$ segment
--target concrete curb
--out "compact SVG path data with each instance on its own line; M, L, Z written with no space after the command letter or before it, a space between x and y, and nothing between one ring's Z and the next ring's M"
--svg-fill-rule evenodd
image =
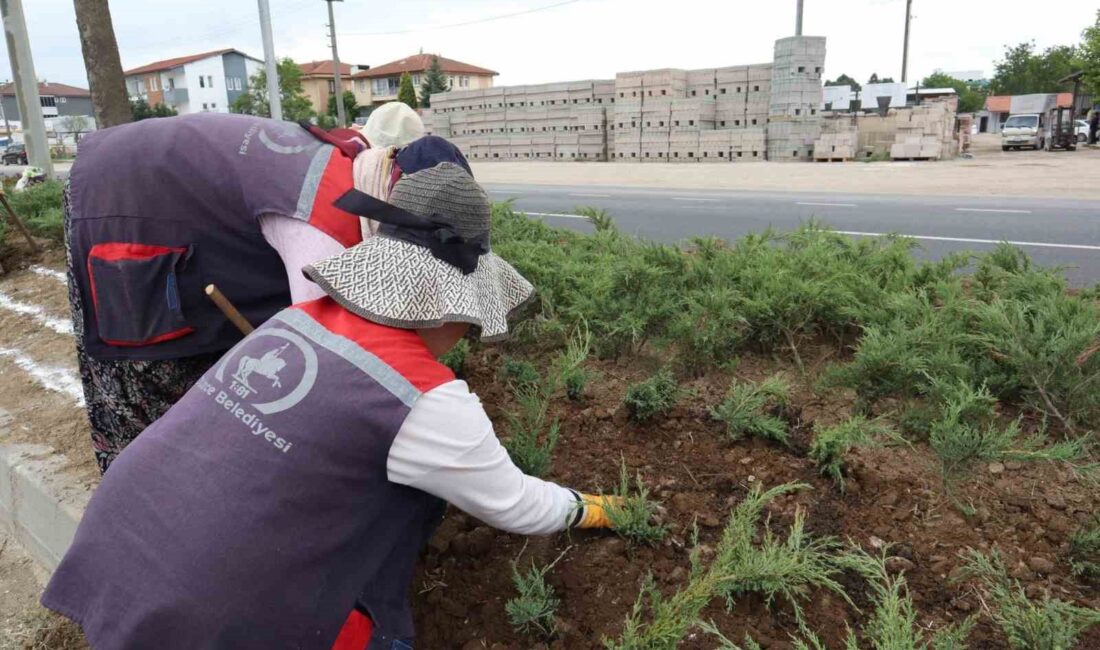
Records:
M72 542L78 524L91 495L90 490L66 484L61 468L65 461L45 446L25 444L0 444L0 527L9 531L39 565L51 572L55 569ZM0 411L0 439L10 427L11 418L6 412Z

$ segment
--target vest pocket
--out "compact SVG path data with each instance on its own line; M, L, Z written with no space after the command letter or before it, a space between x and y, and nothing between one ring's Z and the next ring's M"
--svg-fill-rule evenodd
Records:
M168 247L118 242L110 242L94 245L88 254L88 268L93 306L100 340L109 345L134 347L151 345L184 337L195 331L184 318L179 293L177 271L186 265L191 253L190 247Z

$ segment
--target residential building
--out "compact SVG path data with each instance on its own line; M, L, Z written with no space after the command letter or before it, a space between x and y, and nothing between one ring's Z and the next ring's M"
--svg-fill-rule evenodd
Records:
M89 90L57 83L40 82L38 88L43 117L47 119L56 117L77 116L86 116L90 118L93 114L93 108ZM9 83L0 87L0 104L2 104L3 116L8 122L22 122L16 97L14 85Z
M299 64L302 74L301 80L304 93L309 98L312 108L319 114L327 114L329 98L335 93L335 78L332 60L319 60ZM366 106L370 105L370 96L369 91L361 92L353 81L353 76L370 66L356 65L341 63L340 68L342 90L351 91L355 94L357 105Z
M405 73L409 73L419 96L419 90L425 74L432 64L433 59L436 55L421 53L359 72L354 75L357 94L369 92L369 104L378 105L390 101L396 100L401 77ZM439 56L440 66L447 78L451 90L460 91L485 89L493 86L494 77L500 74L495 71Z
M163 104L183 114L202 112L228 113L233 102L248 89L249 79L263 67L263 61L235 49L222 49L213 51L158 61L125 71L124 75L131 100L143 99L151 105Z

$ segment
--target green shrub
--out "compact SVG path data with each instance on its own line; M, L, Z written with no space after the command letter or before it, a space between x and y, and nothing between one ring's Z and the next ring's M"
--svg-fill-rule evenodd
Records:
M594 377L594 373L585 368L584 364L588 357L591 346L591 333L584 326L577 328L567 343L566 348L554 363L554 370L559 385L564 388L568 398L572 400L580 400L589 381Z
M516 396L519 408L518 413L512 413L508 415L510 436L504 441L503 445L518 468L528 475L542 478L549 470L552 463L552 456L559 438L559 424L556 419L548 423L549 397L541 386L526 384L516 389Z
M648 379L630 386L624 398L624 403L628 408L633 419L638 422L645 422L656 416L669 412L682 395L682 391L671 372L667 369L662 369Z
M816 431L808 454L818 465L822 473L831 477L843 491L844 485L844 456L853 446L869 444L878 436L893 433L889 426L877 421L871 421L859 415L835 426Z
M1006 636L1011 647L1021 650L1067 650L1074 647L1078 635L1093 625L1100 624L1100 611L1080 607L1055 599L1045 598L1038 604L1029 600L1019 582L1009 578L1000 557L995 551L989 557L971 549L967 555L967 564L962 577L972 577L978 579L992 606L993 620Z
M620 481L613 495L622 499L621 505L607 507L606 512L611 524L611 529L628 540L636 544L655 545L664 539L668 531L668 527L654 521L658 505L649 500L649 492L642 481L640 474L634 480L636 491L631 491L630 478L624 459L621 466Z
M564 555L564 551L554 562L540 568L532 561L530 569L522 574L518 567L518 559L512 562L513 579L518 595L505 603L505 610L511 625L517 633L549 639L556 634L555 615L560 602L551 586L546 583L545 577Z
M458 376L464 376L465 366L470 350L470 345L468 340L463 338L450 350L440 358L440 362L447 366Z
M728 436L733 440L739 440L745 436L760 437L788 445L788 422L769 413L770 409L788 404L790 389L789 385L780 375L775 375L758 384L753 382L734 382L722 403L711 411L713 417L725 423Z
M531 386L538 386L542 380L540 373L531 362L512 358L505 358L502 363L498 372L499 377L513 388L517 392Z
M809 487L802 484L784 484L764 492L757 483L745 500L734 509L715 550L714 558L708 566L703 566L697 538L691 556L691 567L687 583L671 596L665 598L656 587L651 575L647 578L627 619L622 633L618 639L604 639L604 646L609 650L674 650L691 630L701 624L700 613L713 599L727 594L731 583L738 578L735 569L745 564L740 557L753 543L764 505L778 496Z
M1074 575L1089 578L1100 578L1100 515L1094 515L1091 523L1083 527L1071 536L1070 543L1070 552L1071 564Z
M63 184L58 181L47 181L28 188L21 192L12 192L8 194L9 201L16 214L23 219L29 230L36 236L50 238L60 242L63 238L63 211L62 204Z

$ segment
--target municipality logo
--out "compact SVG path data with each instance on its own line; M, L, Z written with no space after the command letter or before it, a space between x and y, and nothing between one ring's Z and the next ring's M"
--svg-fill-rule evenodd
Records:
M227 368L234 368L229 377L228 390L239 398L249 401L249 406L266 415L282 412L295 406L309 394L317 378L318 362L316 352L310 344L298 334L289 330L274 327L258 330L246 340L246 344L239 345L220 361L214 376L222 385L226 383ZM302 356L300 377L291 377L287 375L298 371L298 364L288 368L289 363L287 355L296 351ZM261 403L252 402L261 392L265 395L273 392L277 397ZM261 342L265 343L264 347L257 346ZM271 337L280 341L268 341Z

